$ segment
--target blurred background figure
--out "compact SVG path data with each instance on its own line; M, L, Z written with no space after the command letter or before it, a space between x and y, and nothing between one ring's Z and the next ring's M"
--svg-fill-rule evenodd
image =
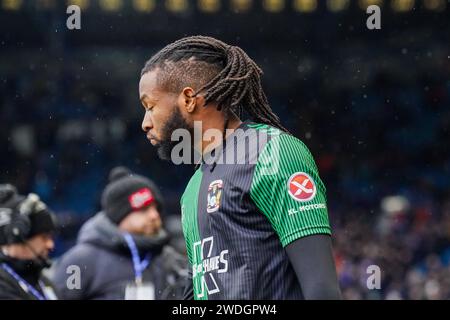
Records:
M79 233L77 244L60 258L55 267L53 279L57 288L58 295L62 299L116 299L139 300L172 299L180 298L184 288L187 263L184 257L169 245L170 237L162 224L163 197L153 182L145 177L133 174L123 166L112 169L109 178L109 183L104 190L102 197L102 210L84 224ZM69 285L70 268L74 266L79 268L79 287Z
M43 274L43 269L50 267L49 252L54 248L53 233L56 229L54 216L36 194L30 194L26 197L18 195L15 187L4 183L0 187L0 299L29 300L55 300L56 296L51 283Z

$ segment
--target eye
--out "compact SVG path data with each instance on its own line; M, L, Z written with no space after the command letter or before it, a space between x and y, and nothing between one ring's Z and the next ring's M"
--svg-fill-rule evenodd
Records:
M144 105L144 108L146 112L151 111L152 111L153 107L154 106L148 105L149 106Z

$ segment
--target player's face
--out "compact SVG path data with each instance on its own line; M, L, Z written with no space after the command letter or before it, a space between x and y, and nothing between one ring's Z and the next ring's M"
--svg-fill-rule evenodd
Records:
M171 152L173 148L179 141L171 138L173 131L177 129L185 129L192 133L193 131L192 127L182 115L178 101L178 95L169 92L158 86L157 79L157 70L148 72L141 77L139 88L140 99L145 111L142 127L143 131L147 133L147 137L154 146L158 148L158 155L163 159L170 160Z

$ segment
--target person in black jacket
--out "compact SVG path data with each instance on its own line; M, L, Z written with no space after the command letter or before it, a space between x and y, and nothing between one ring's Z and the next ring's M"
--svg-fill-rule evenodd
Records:
M43 202L34 194L30 194L26 197L17 194L16 188L9 184L0 185L0 299L23 300L47 300L56 298L51 282L42 274L43 269L50 267L49 253L54 247L52 233L56 230L55 217Z
M96 299L121 300L126 299L134 300L173 299L181 298L186 276L185 268L187 264L186 258L167 245L170 237L162 227L161 214L163 203L162 196L154 183L145 177L133 174L127 168L119 167L112 170L110 174L110 182L105 189L102 196L102 210L83 225L78 235L77 244L60 258L55 267L53 280L57 288L58 296L62 299L87 300ZM77 272L72 270L80 270L76 280Z

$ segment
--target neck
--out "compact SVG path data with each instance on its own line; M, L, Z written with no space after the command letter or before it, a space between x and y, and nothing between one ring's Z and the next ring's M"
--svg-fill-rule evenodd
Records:
M224 117L226 116L221 111L219 116L213 118L207 119L209 120L202 123L202 134L201 149L203 155L208 152L215 148L219 145L237 128L241 125L242 121L232 112L228 118ZM208 130L214 130L217 134L213 134L214 138L210 139L211 135L211 131L209 133Z

